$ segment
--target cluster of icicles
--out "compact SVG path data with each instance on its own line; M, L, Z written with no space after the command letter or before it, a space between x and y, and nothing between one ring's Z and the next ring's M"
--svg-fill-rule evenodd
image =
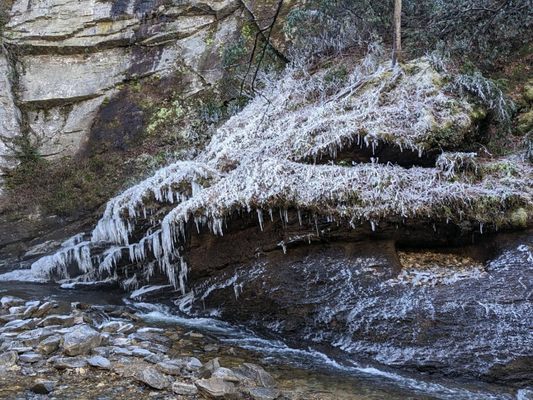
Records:
M149 279L157 266L167 276L171 284L185 292L185 281L187 273L187 266L178 249L174 247L176 238L170 229L156 229L142 237L138 242L131 242L135 227L135 220L150 220L151 209L146 207L147 199L153 199L159 205L166 204L171 206L184 201L195 195L204 188L204 184L218 178L219 174L205 165L192 162L178 162L157 171L154 176L131 188L109 201L105 211L88 240L84 240L85 235L79 234L66 241L56 253L37 260L31 267L34 275L43 277L70 278L69 268L75 266L75 274L85 281L100 279L118 279L116 267L126 254L131 263L143 263L147 258L148 252L154 259L145 265L143 279ZM128 288L137 286L139 278L135 273L121 283ZM101 247L106 249L96 254L92 254ZM179 268L176 272L176 260L179 260ZM158 221L154 220L152 225L157 226Z
M256 213L262 230L265 211L274 220L273 209L279 209L282 222L289 223L288 208L297 211L299 223L314 226L319 236L318 218L355 227L369 222L373 230L384 220L400 221L414 218L443 219L443 210L453 214L444 216L458 222L464 219L476 220L475 205L487 200L494 204L495 214L485 213L479 227L512 204L533 204L531 185L527 183L532 169L523 163L512 161L521 174L503 180L488 176L475 183L454 174L478 169L474 153L443 154L435 168L403 168L395 165L372 163L358 164L348 168L337 165L312 165L304 162L329 152L334 159L336 151L355 144L374 148L384 142L419 150L421 156L436 122L461 127L471 123L468 113L472 107L466 102L451 98L434 84L435 73L427 62L419 63L417 72L410 75L397 67L392 71L388 62L377 62L375 56L368 56L351 74L345 86L334 94L313 100L312 94L321 89L322 77L308 77L300 80L289 70L282 79L267 84L264 94L251 101L247 107L220 127L205 150L193 161L180 161L161 169L153 176L110 200L102 217L90 236L78 235L69 241L55 254L42 258L32 265L32 273L41 277L68 278L75 275L82 280L117 279L128 289L150 279L157 270L167 276L170 283L184 294L188 268L184 252L188 227L194 224L199 233L206 226L213 234L222 235L226 218L237 212ZM279 244L285 250L286 240ZM305 211L304 222L300 210Z

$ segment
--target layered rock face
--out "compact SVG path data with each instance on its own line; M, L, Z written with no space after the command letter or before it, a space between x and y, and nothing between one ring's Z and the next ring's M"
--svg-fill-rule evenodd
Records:
M153 77L162 82L162 91L170 78L174 79L173 90L185 98L217 84L224 75L221 60L223 47L237 38L244 23L254 24L254 17L242 2L235 0L192 1L134 0L99 1L93 0L83 2L63 0L33 1L15 1L9 14L10 19L3 33L5 45L0 54L0 109L1 131L0 157L2 166L11 166L13 138L24 134L29 136L41 155L50 158L76 154L85 146L98 113L103 113L111 99L119 94L126 84ZM125 112L122 118L136 121L141 110L126 104L123 98L114 108L116 113ZM267 13L258 15L266 22L273 11L262 10ZM106 132L96 132L95 135L105 136ZM94 129L101 130L98 124Z
M215 241L203 236L191 244L191 262L198 267L191 277L190 294L176 302L182 311L197 316L215 315L223 319L250 326L263 333L287 339L297 346L306 345L331 352L350 365L372 363L410 369L438 375L470 377L521 387L530 385L533 380L531 372L531 290L533 283L533 258L531 250L531 232L517 235L501 235L485 238L476 245L443 248L433 247L414 250L384 237L391 235L366 233L337 235L336 239L289 247L285 255L275 244L276 233L284 229L280 224L268 224L262 241L253 235L253 229L228 232L223 241ZM248 244L262 245L255 258ZM418 239L404 231L403 243ZM427 244L433 241L431 233L426 232ZM228 243L239 243L232 252Z

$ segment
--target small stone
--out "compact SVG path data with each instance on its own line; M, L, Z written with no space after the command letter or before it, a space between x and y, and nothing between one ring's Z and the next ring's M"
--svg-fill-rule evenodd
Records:
M235 372L228 368L220 367L213 372L212 377L219 378L229 382L239 382L242 380L241 379Z
M219 346L216 344L206 344L208 345L204 346L204 351L207 352L215 352L219 350Z
M33 347L38 345L42 341L48 337L54 335L54 330L47 328L39 328L31 330L18 334L17 339L27 346L31 346Z
M190 384L183 382L177 381L175 382L174 382L172 386L172 390L175 394L180 395L193 395L197 394L198 390L196 386L192 384Z
M4 324L4 329L10 331L18 331L29 330L35 328L36 324L35 320L32 319L24 320L17 319L9 322L5 325Z
M132 356L132 352L129 350L119 347L112 347L111 349L111 353L118 356Z
M33 316L38 318L42 317L48 313L49 311L55 307L55 304L51 302L44 302L33 314Z
M216 358L209 361L205 364L200 369L199 373L201 378L209 378L216 369L220 368L220 363L218 358Z
M26 307L24 306L12 306L14 307L10 307L8 311L10 315L11 314L24 314L24 311L26 311Z
M16 314L9 314L1 315L0 317L0 321L1 323L5 323L10 322L16 320L20 320L24 318L24 316L22 313L18 313Z
M134 325L130 323L126 323L119 321L111 321L106 323L101 326L102 331L112 333L124 334L128 334L134 331L135 330L135 326Z
M87 366L87 359L80 357L57 357L49 360L55 368L60 369L69 369L82 368Z
M199 369L204 365L202 363L198 358L194 357L190 357L186 365L186 369L190 370L188 371L193 371Z
M136 372L134 376L137 380L153 388L160 390L170 386L170 381L168 377L159 372L156 368L152 367L146 367L148 368L143 368Z
M20 298L12 296L3 296L0 300L0 304L2 308L8 308L14 306L21 306L25 304L24 300Z
M252 388L247 390L248 394L255 400L273 400L277 399L280 395L281 394L279 390L271 388Z
M41 341L37 347L37 351L42 354L47 355L48 355L56 351L59 347L62 339L60 335L53 335Z
M27 306L27 308L24 312L23 314L24 318L28 318L32 316L38 309L40 303L38 302L35 304L34 304Z
M19 356L19 360L22 362L27 363L35 363L42 360L42 356L40 354L32 352L28 352L30 353L25 353Z
M94 356L87 359L88 364L94 367L102 369L110 369L111 367L111 363L107 358L100 356Z
M39 307L40 303L41 305L40 301L36 300L34 301L29 301L25 302L25 306L28 307Z
M101 337L99 333L87 325L79 325L64 336L63 347L65 354L72 356L81 355L89 353L93 348L98 347L101 343Z
M213 398L223 398L227 396L236 394L236 388L234 384L230 382L227 382L222 379L218 378L211 378L207 379L201 379L195 382L195 384L199 390L201 392Z
M260 366L255 364L249 363L244 363L236 369L237 373L244 375L246 377L251 379L256 382L258 386L269 388L270 387L275 387L276 383L272 376L267 372Z
M49 315L41 321L39 322L38 326L44 327L48 326L57 325L65 327L70 327L74 325L77 321L77 319L75 316L67 315Z
M44 395L50 394L54 389L57 382L51 381L37 380L31 388L31 391L37 394Z
M0 368L4 367L5 368L11 367L11 366L15 365L18 360L18 353L15 351L9 351L4 353L0 354Z
M111 349L109 347L101 346L92 349L92 354L98 355L104 357L108 357L110 353Z
M132 347L131 349L133 356L142 357L147 357L155 355L155 354L148 350L142 348L136 347Z
M166 374L171 375L177 376L182 374L181 373L182 366L178 363L171 361L164 361L156 364L156 368L160 371Z

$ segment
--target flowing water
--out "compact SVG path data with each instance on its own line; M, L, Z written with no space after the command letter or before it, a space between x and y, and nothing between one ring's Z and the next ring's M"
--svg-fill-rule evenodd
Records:
M503 388L486 384L461 383L442 380L436 381L426 377L410 375L363 365L354 364L347 360L336 359L316 349L290 347L282 341L259 336L244 328L209 318L188 318L161 304L133 302L125 293L118 290L65 289L56 284L33 283L9 281L0 282L0 296L9 295L18 296L28 300L55 300L61 307L68 308L71 302L78 302L97 305L130 305L148 326L168 328L174 326L200 333L217 341L221 349L237 349L219 353L224 365L232 366L244 361L261 363L267 366L283 389L290 390L296 394L301 393L301 399L514 399L527 399L527 392L521 391L514 393ZM201 342L191 346L201 347Z

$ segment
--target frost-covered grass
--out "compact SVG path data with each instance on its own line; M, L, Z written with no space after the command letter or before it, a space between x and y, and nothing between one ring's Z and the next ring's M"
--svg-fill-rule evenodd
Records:
M78 264L78 269L90 279L115 275L118 264L126 265L121 272L124 286L134 287L150 279L156 269L166 274L170 283L184 292L188 268L183 245L190 227L195 225L198 231L207 226L216 235L224 235L225 221L237 212L256 213L261 230L265 219L277 214L286 220L289 208L311 217L322 217L355 228L365 223L377 231L381 223L426 222L444 222L477 228L507 226L533 210L532 168L517 157L507 161L513 165L513 173L496 165L487 170L474 153L444 152L433 168L404 168L396 165L372 163L355 165L349 168L338 165L317 165L310 162L326 155L333 159L338 151L353 146L378 147L384 142L397 146L398 151L407 148L422 153L427 150L459 147L475 129L474 106L465 98L456 98L445 91L443 82L451 78L435 71L425 59L393 69L376 54L371 54L346 74L343 80L324 80L327 70L311 74L303 70L288 70L280 77L263 80L263 93L219 129L205 150L192 162L179 162L161 169L152 177L129 189L110 201L89 242L77 243L57 254L41 260L34 267L42 271L68 276L68 264Z

